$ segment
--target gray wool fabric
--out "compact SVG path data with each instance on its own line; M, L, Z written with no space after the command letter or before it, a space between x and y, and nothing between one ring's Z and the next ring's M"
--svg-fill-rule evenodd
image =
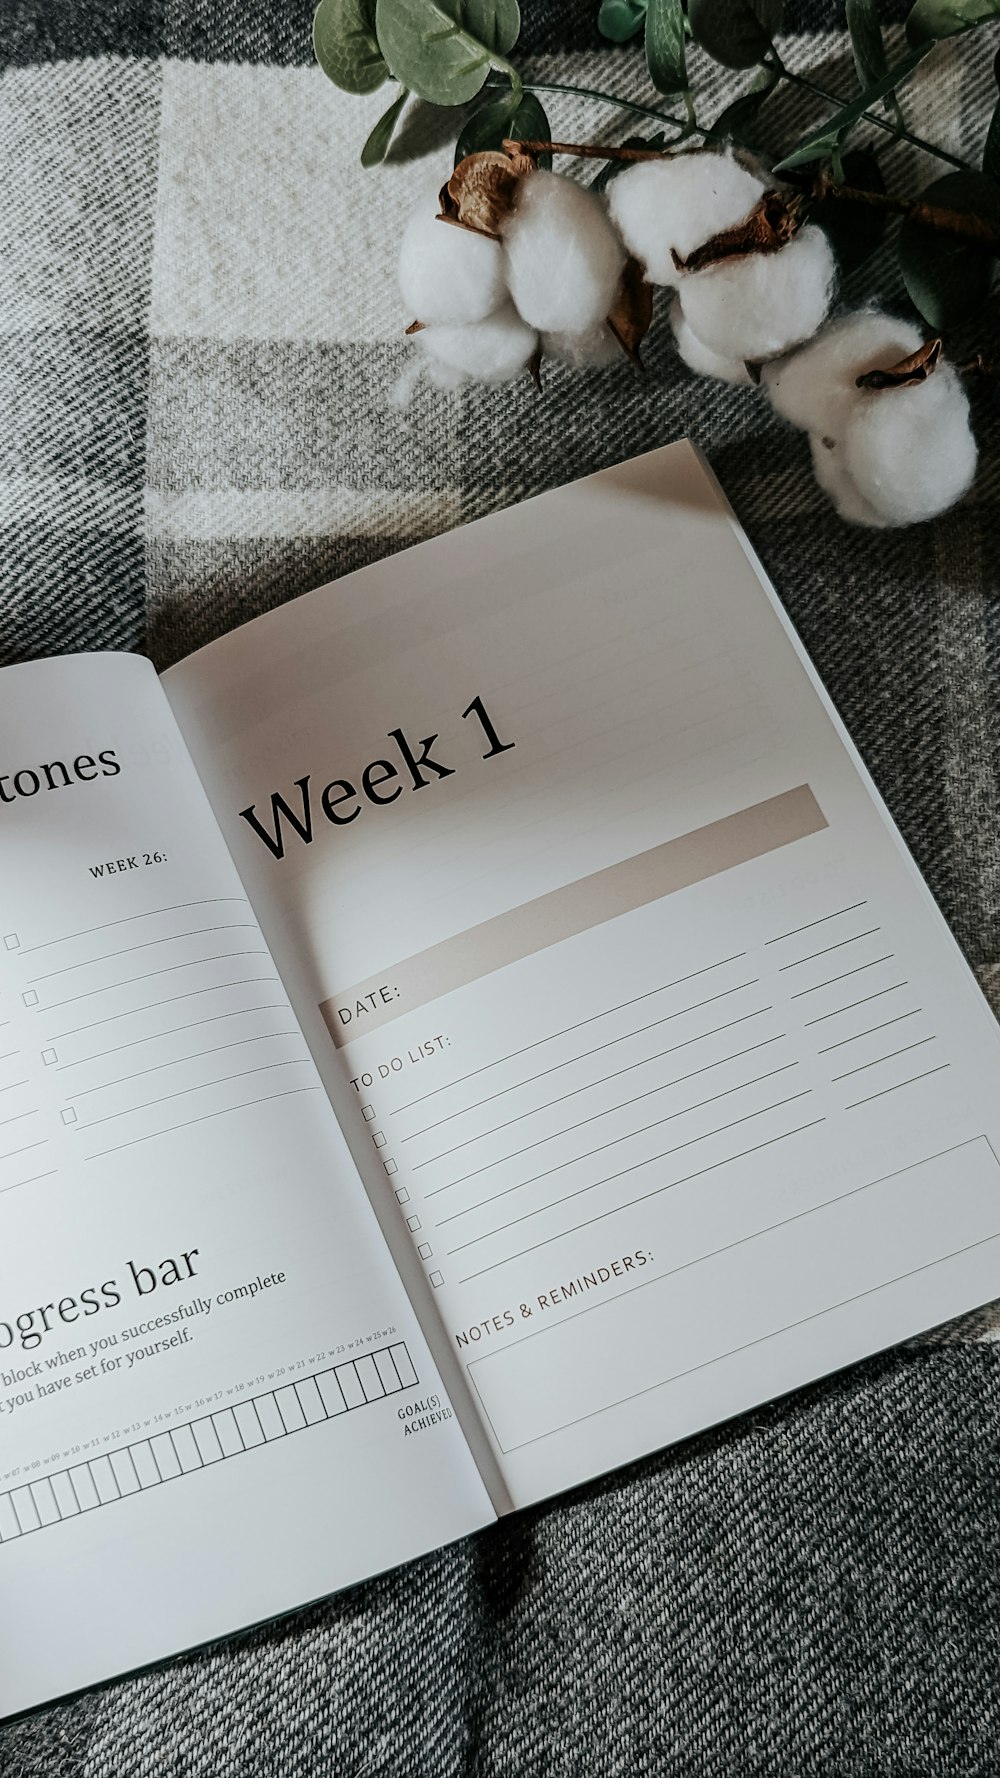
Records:
M705 449L974 969L1000 1006L1000 594L1000 404L987 386L973 396L983 462L973 496L941 521L900 534L851 530L837 519L812 481L806 444L755 393L693 379L675 359L661 313L645 372L545 370L545 390L471 388L447 397L414 382L391 270L401 216L447 163L453 123L425 110L406 123L390 166L365 175L356 153L387 98L348 100L310 65L308 0L3 0L0 32L0 664L76 649L146 649L163 666L247 618L392 550L687 433ZM995 1778L1000 1758L1000 1318L988 1310L418 1563L262 1629L0 1728L0 1778L640 1778ZM591 0L527 0L520 56L530 79L649 96L637 52L600 47ZM996 95L989 46L973 35L941 50L906 98L910 125L974 160ZM847 94L853 78L841 19L827 0L798 0L786 9L785 57ZM607 111L566 94L545 96L556 136L585 141L610 124ZM883 252L843 293L904 302L893 261ZM696 85L709 118L742 84L695 57ZM773 125L785 142L819 115L799 93L776 100ZM934 177L932 164L894 150L885 166L894 189ZM45 1623L18 1625L44 1659Z

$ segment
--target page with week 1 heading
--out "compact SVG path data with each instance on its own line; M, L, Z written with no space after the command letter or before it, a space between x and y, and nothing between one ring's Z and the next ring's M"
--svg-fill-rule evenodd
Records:
M0 674L0 1591L0 1715L18 1711L274 1615L457 1537L494 1517L255 917L152 668L136 657L109 654L12 667Z
M716 486L689 445L678 445L553 493L361 572L258 621L167 674L167 689L382 1217L408 1249L458 1358L512 1500L527 1503L738 1412L1000 1294L1000 1032Z

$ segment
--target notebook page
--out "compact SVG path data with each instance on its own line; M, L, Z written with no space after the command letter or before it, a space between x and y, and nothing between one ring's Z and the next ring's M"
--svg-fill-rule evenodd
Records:
M7 669L0 676L0 1590L0 1714L8 1714L286 1610L462 1534L493 1516L266 945L152 668L132 656L90 656Z
M560 491L373 568L259 621L168 674L167 686L300 1014L326 1031L325 1074L375 1201L399 1232L460 1358L512 1498L524 1503L632 1458L1000 1294L1000 1037L985 1003L710 479L688 446L677 446Z

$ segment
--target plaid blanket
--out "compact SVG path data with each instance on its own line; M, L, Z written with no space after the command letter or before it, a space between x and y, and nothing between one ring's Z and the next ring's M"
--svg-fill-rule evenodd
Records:
M1000 986L998 495L1000 405L981 397L976 420L985 458L975 494L958 512L909 534L854 532L838 522L812 483L805 445L753 393L695 381L676 362L662 325L650 343L648 372L546 370L542 397L525 388L404 393L408 356L391 268L402 215L449 161L446 122L427 109L404 126L390 166L363 174L357 150L385 99L347 100L310 64L308 0L2 0L0 57L0 662L71 649L146 647L162 665L276 602L434 532L686 433L705 448L984 986ZM296 1617L0 1730L0 1778L517 1778L733 1778L969 1778L1000 1773L1000 1350L997 1319L985 1313ZM600 47L590 0L528 0L522 49L535 81L644 91L637 52ZM974 156L995 94L988 54L976 37L948 48L907 100L911 125ZM792 5L787 56L850 91L847 43L826 0ZM564 92L546 97L557 136L584 139L609 126L607 112ZM699 70L716 105L737 89L717 71ZM0 1636L44 1640L45 1625L3 1621ZM885 259L874 268L885 295L900 296ZM803 99L790 99L787 127L810 122Z

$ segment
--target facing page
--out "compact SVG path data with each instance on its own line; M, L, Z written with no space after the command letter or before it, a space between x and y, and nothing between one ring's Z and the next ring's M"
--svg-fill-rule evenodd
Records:
M49 661L0 673L0 1657L0 1715L6 1715L289 1609L466 1533L494 1516L363 1190L283 986L150 664L123 655Z

